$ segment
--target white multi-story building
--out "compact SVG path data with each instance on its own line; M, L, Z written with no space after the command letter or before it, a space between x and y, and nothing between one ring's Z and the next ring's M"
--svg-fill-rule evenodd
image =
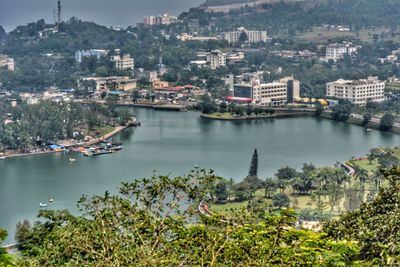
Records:
M357 105L361 106L366 105L368 101L379 102L384 100L384 96L385 82L380 80L376 77L368 77L367 79L353 80L345 80L341 79L331 83L327 83L326 88L326 95L329 97L334 97L340 99L346 99Z
M76 62L80 63L82 62L82 58L87 57L95 56L98 60L99 59L104 56L107 56L108 54L108 50L98 49L91 49L89 50L80 50L76 51L75 56Z
M111 61L113 61L115 65L115 68L122 70L134 69L134 58L131 58L130 54L126 54L122 56L118 55L116 55L111 58Z
M235 84L234 87L234 96L242 98L252 98L254 103L261 105L268 106L282 106L288 103L293 103L294 99L300 97L300 82L292 77L294 76L290 76L271 82L273 83L261 83L259 79L252 79L249 83Z
M248 30L242 27L240 28L239 28L235 31L226 32L222 33L222 38L223 40L227 40L230 44L238 43L240 40L241 35L244 33L246 34L247 38L246 42L251 43L267 42L267 32L265 31L254 31Z
M226 61L227 57L226 53L224 53L218 50L214 50L209 53L207 53L206 60L209 65L211 69L217 69L215 68L226 66Z
M6 67L9 70L14 71L15 69L15 63L13 58L9 57L6 55L1 55L0 53L0 68Z
M353 55L357 53L357 50L361 47L353 45L351 42L344 42L342 43L333 43L329 44L326 48L326 60L332 60L336 62L336 61L341 59L346 55Z
M171 24L176 23L178 22L178 18L176 16L172 16L167 13L163 13L162 15L156 16L145 16L143 22L146 25L167 25Z

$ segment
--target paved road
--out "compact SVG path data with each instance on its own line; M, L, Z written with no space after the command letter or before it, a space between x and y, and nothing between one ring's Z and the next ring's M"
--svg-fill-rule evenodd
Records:
M381 121L382 116L374 116L373 118L372 116L371 122L378 124L380 124L380 119ZM353 113L352 112L351 116L358 119L363 119L363 116L359 114ZM394 122L393 127L400 128L400 123L398 122Z

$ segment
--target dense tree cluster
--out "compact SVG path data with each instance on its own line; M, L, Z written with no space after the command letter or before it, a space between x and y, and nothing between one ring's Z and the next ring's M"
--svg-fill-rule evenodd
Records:
M82 215L76 216L66 211L42 210L39 216L43 219L32 226L27 222L19 223L17 236L24 258L13 258L0 249L0 264L6 265L31 266L77 265L116 266L193 265L224 266L228 265L259 266L277 265L300 266L354 266L397 265L399 261L398 217L400 182L400 171L399 167L386 171L384 176L388 184L382 188L375 199L352 212L344 213L339 219L326 222L323 231L319 233L307 230L296 230L295 225L297 217L292 210L285 208L288 204L288 197L284 194L277 194L270 200L255 197L250 201L246 211L237 211L228 216L212 212L206 216L200 216L197 210L200 200L207 198L216 188L221 188L221 178L203 170L196 170L185 176L172 178L167 176L155 176L121 184L119 195L112 195L107 192L102 196L82 197L79 203ZM326 180L338 181L338 175L325 169ZM5 232L0 230L0 238L4 240ZM305 165L303 169L314 170L310 165ZM270 201L274 202L275 209L270 208Z
M399 212L400 202L400 168L396 167L385 172L384 176L389 185L382 188L376 198L371 203L363 204L359 210L341 215L339 219L328 222L325 227L325 231L332 237L344 240L356 240L361 247L360 257L371 261L378 265L397 266L400 262L400 252L399 248L400 244Z
M21 102L17 107L13 107L0 104L4 112L0 113L0 118L2 122L8 121L6 125L5 123L0 124L0 150L6 149L28 151L30 147L44 145L62 140L74 138L83 138L85 134L94 129L108 125L118 123L123 124L130 120L132 116L128 110L119 110L114 107L107 108L101 105L93 103L86 107L72 102L64 102L43 101L34 105L28 105Z

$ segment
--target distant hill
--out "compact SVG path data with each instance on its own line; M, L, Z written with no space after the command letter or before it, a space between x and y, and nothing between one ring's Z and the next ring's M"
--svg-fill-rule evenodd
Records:
M307 1L305 0L207 0L204 6L210 7L217 6L231 5L242 4L248 4L252 5L257 4L274 3L283 2L298 2Z
M231 4L246 3L254 2L255 1L247 0L207 0L204 5L205 6L212 6L227 5Z
M244 4L235 4L220 6L201 7L210 14L216 14L211 16L219 16L217 25L221 28L233 28L241 26L252 29L266 29L269 33L274 34L285 32L292 36L296 32L303 32L316 26L333 25L343 25L351 28L352 31L375 27L384 27L390 29L395 32L400 24L400 18L399 14L400 6L400 1L396 0L293 0L268 0L270 3L265 3L257 2L257 6L253 8L251 2L248 2L249 7L244 7ZM232 2L237 0L208 0L209 2L216 3L216 1ZM217 14L216 12L224 12L226 15Z

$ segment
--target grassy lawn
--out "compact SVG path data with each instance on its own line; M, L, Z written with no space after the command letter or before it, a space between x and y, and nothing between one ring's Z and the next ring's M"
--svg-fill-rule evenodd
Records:
M371 165L368 160L361 160L359 161L350 161L351 164L362 169L367 170L370 175L379 168L379 165L378 160L375 160L371 162Z
M245 201L241 202L235 202L223 204L212 204L210 208L211 208L212 211L219 212L228 212L232 209L239 209L246 208L248 203L248 201Z
M94 136L97 132L99 133L98 136L102 136L113 131L115 128L114 126L108 125L100 128L98 128L90 132L90 134Z
M234 118L232 114L228 112L223 113L217 112L216 113L208 114L206 115L213 118L221 118L230 119Z

